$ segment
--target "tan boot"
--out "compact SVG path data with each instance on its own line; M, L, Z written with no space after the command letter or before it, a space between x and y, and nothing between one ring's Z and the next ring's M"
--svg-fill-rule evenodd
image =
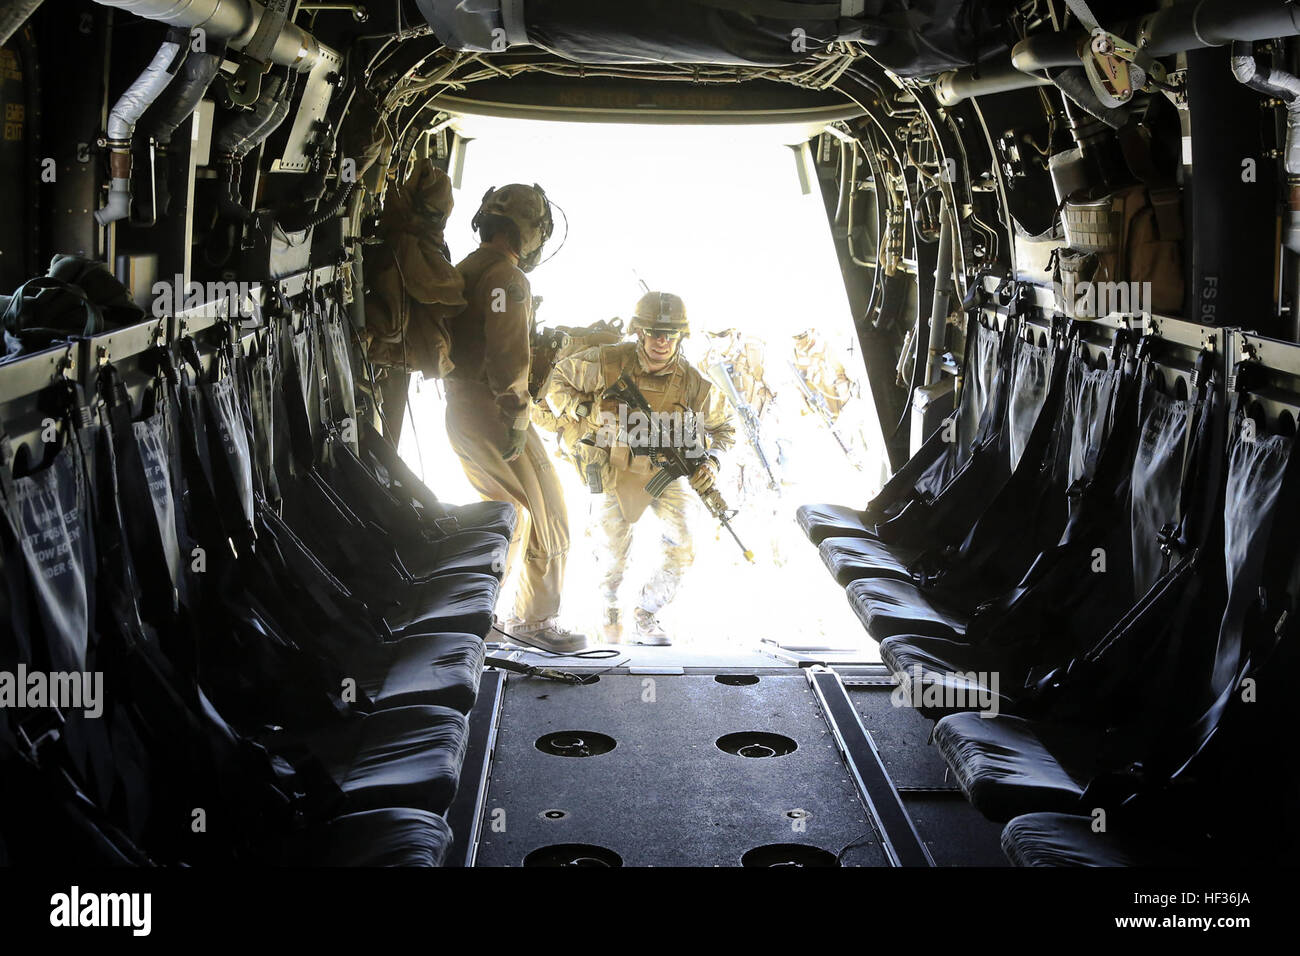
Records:
M635 643L654 646L670 646L672 642L655 615L648 611L638 608L635 613L636 629Z
M568 654L581 650L587 646L587 635L571 632L552 621L531 625L515 621L513 627L506 627L511 635L518 638L519 642L558 654Z
M608 607L605 612L604 622L602 627L604 643L617 644L622 643L623 632L620 609L616 607Z

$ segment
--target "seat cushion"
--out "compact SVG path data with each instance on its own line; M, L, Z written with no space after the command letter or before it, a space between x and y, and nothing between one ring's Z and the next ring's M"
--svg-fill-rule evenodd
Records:
M871 637L878 641L894 635L909 634L953 638L963 635L969 622L969 615L957 609L945 606L933 595L912 582L885 578L867 578L853 582L845 589L851 605Z
M349 672L357 675L358 686L379 708L425 704L445 706L467 714L472 707L477 694L485 653L484 641L475 635L460 633L416 635L391 643L367 648L349 661Z
M493 531L464 531L429 542L407 541L399 547L400 556L407 571L415 578L425 578L438 574L461 572L487 574L500 578L503 571L510 540Z
M450 708L434 706L411 706L377 711L308 735L304 742L344 794L346 811L407 807L441 813L450 805L457 787L467 739L467 721L464 715Z
M1016 866L1077 867L1203 866L1214 858L1206 842L1188 834L1163 836L1112 829L1099 833L1094 831L1092 817L1054 812L1037 812L1017 816L1004 827L1001 839L1002 850Z
M921 551L888 544L876 539L857 537L833 537L824 539L819 546L819 553L823 562L837 582L846 587L854 581L865 578L889 578L907 581L912 581L910 566L921 555Z
M350 813L330 821L321 840L322 847L316 859L317 865L345 867L440 867L453 840L450 828L441 816L427 811L408 808L389 808Z
M796 520L806 535L813 544L819 544L828 537L873 537L874 533L864 525L862 511L846 506L830 504L808 504L797 507Z
M1000 649L950 639L912 635L897 635L880 642L881 659L895 674L908 692L903 698L930 719L938 720L947 714L971 710L983 710L1001 713L1013 706L1013 697L1008 694L1006 660Z
M431 516L426 521L443 533L449 535L468 531L491 532L509 539L513 536L517 518L514 506L509 503L489 500L459 505L443 505L443 514L437 517Z
M1021 814L1039 811L1078 812L1084 788L1094 775L1101 735L1089 729L1035 722L1008 715L985 717L971 711L945 717L936 724L933 739L971 803L990 819L1004 821Z
M390 595L391 602L383 608L383 615L390 628L401 637L417 634L456 632L485 636L492 624L492 616L499 588L499 581L491 575L464 573L450 573L407 585L396 595Z

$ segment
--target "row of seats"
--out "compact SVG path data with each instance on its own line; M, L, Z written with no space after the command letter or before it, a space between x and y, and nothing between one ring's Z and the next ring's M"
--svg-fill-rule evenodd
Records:
M969 312L965 374L948 442L937 432L866 507L803 505L797 518L894 674L934 725L933 740L971 803L991 819L1005 822L1004 850L1023 865L1111 865L1284 857L1294 846L1295 773L1272 750L1273 728L1288 718L1281 686L1294 651L1287 636L1300 573L1295 545L1298 457L1293 455L1294 417L1264 414L1253 393L1258 362L1224 352L1228 333L1206 329L1200 350L1163 338L1037 315L1015 296L978 301ZM1276 403L1275 379L1264 391Z
M92 396L68 380L44 390L38 406L58 427L45 447L6 443L0 468L1 614L14 625L0 642L0 670L102 674L102 714L48 706L0 709L0 861L158 864L440 865L453 838L444 818L456 792L502 568L516 516L510 504L443 505L409 470L355 402L350 331L335 288L323 287L275 310L253 334L225 325L101 365Z

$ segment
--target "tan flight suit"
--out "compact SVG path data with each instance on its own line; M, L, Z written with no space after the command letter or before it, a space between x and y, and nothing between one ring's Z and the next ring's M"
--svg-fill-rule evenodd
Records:
M514 615L527 627L551 622L559 611L565 566L570 540L563 492L540 437L530 422L529 394L531 295L527 278L505 253L485 243L456 266L465 281L466 310L450 322L454 369L447 379L447 427L449 439L470 482L485 499L510 501L520 513L507 558L507 568L514 568L523 555ZM511 429L528 429L524 452L511 463L501 459Z
M694 561L694 546L688 518L697 496L684 477L673 482L656 500L643 488L657 468L646 454L634 454L625 434L604 426L598 434L598 444L609 448L601 522L607 536L610 554L601 587L608 607L616 607L632 541L633 527L649 507L661 521L663 556L659 568L642 589L638 607L654 615L674 598L684 570ZM678 353L661 372L649 373L637 341L595 347L557 362L548 399L557 414L571 418L575 407L600 395L627 370L654 412L692 412L700 444L687 448L692 460L705 451L716 459L735 443L735 429L725 395ZM602 399L598 411L606 423L619 421L620 410L615 400ZM674 426L674 437L681 439L684 430Z

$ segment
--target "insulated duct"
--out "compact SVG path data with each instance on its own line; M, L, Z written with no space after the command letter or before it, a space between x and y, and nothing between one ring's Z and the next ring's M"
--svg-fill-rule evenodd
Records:
M168 30L168 35L146 68L120 97L110 112L107 127L107 145L110 151L111 185L105 205L94 213L96 220L101 227L129 216L131 199L131 146L136 125L142 115L171 81L184 59L188 44L176 36L177 30Z
M210 40L225 39L230 49L242 50L252 42L265 11L263 5L253 0L94 0L100 4L129 12L146 19L161 21L186 30L201 28ZM268 57L271 64L292 67L300 72L309 70L321 58L321 47L311 35L290 22L279 33Z
M177 128L192 115L219 71L225 50L224 45L219 45L214 49L203 52L190 52L176 80L159 99L145 131L152 136L160 147L167 148Z
M1049 70L1049 75L1055 84L1069 100L1093 117L1113 129L1120 129L1125 125L1129 114L1125 109L1108 107L1099 100L1090 83L1082 66L1065 69L1057 69Z
M287 113L288 96L281 96L285 91L286 81L282 75L272 75L263 85L258 99L251 110L240 113L222 128L214 144L216 152L223 161L239 162L277 127Z
M1287 212L1282 238L1284 247L1293 254L1291 269L1293 295L1300 296L1300 257L1300 228L1300 77L1288 72L1276 69L1255 59L1252 43L1238 42L1233 44L1230 64L1234 77L1246 87L1282 102L1287 110L1283 159L1288 191Z
M170 84L154 105L142 131L152 137L156 143L155 168L156 184L154 218L166 216L170 200L168 185L168 156L171 140L178 127L192 115L219 71L224 56L225 44L219 41L203 53L191 50L174 82Z
M239 201L239 180L243 159L275 131L287 116L292 90L286 76L275 74L266 78L253 109L238 115L222 129L216 140L215 149L226 169L225 181L220 194L219 205L222 215L227 218L247 221L251 214Z
M1289 179L1300 179L1300 78L1290 73L1272 68L1257 61L1253 54L1253 45L1249 42L1233 43L1231 62L1232 72L1237 80L1251 89L1281 101L1287 110L1286 136L1284 150L1284 168Z

